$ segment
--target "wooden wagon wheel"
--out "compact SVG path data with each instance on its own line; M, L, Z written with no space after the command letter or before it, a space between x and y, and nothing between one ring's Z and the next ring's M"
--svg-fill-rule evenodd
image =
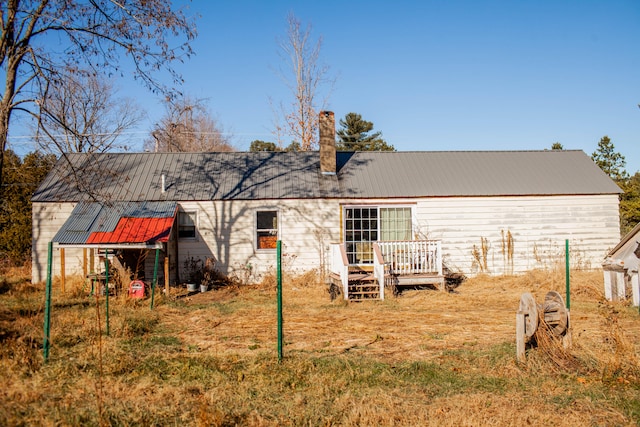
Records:
M549 291L545 297L545 301L543 305L544 320L552 334L559 337L567 331L568 323L568 317L566 308L562 297L557 291Z
M524 314L524 322L525 326L524 335L527 341L534 335L537 329L538 325L538 309L533 296L531 293L525 293L521 295L519 307L519 312Z

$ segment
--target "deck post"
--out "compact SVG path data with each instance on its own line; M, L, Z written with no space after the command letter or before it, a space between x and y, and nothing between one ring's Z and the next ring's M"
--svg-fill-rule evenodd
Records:
M342 266L340 275L343 288L344 299L347 300L349 299L349 288L348 284L349 278L349 265L348 258L346 252L345 244L343 242L340 246L340 253L342 261Z
M375 241L373 244L374 274L374 276L378 283L379 287L379 296L380 300L384 300L385 296L384 294L385 290L384 285L385 281L384 264L384 258L382 255L379 244Z

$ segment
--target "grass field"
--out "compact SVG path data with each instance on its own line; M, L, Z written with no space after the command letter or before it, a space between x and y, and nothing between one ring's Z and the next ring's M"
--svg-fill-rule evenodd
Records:
M0 425L136 425L259 426L402 425L473 426L550 425L559 426L640 425L640 316L637 308L623 303L609 303L603 300L601 272L572 272L571 312L573 347L567 351L551 346L529 349L526 365L515 362L515 315L522 292L531 292L540 303L549 289L564 293L564 272L533 272L517 277L477 277L464 282L453 294L432 290L410 291L386 300L351 303L330 300L326 289L312 274L284 279L284 360L277 361L276 297L274 280L254 286L231 287L189 296L178 290L170 296L156 295L154 310L150 310L149 300L133 301L122 297L110 298L109 336L106 336L104 299L89 296L80 281L62 296L54 283L50 358L44 365L42 353L44 306L44 285L31 285L20 272L6 273L0 281Z

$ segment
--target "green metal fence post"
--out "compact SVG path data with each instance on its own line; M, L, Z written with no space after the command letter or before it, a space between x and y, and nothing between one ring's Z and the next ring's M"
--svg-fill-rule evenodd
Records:
M278 358L279 362L283 359L283 324L282 311L282 282L281 259L281 241L277 240L276 246L277 250L277 310L278 314L277 318L278 326L277 324L278 344Z
M44 331L43 354L45 363L48 360L50 344L50 315L51 311L52 273L52 256L53 246L51 241L48 244L47 273L45 296Z
M109 268L108 253L108 249L105 249L105 297L106 319L106 334L108 337L110 333L109 314Z
M566 239L565 244L565 266L566 274L565 272L566 292L566 308L570 311L570 272L569 249L569 241L570 240Z

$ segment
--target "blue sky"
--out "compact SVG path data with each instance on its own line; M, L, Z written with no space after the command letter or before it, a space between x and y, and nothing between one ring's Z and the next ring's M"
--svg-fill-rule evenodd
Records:
M340 118L353 111L374 123L385 139L399 150L540 150L559 142L567 149L580 149L591 155L601 137L608 134L617 149L627 160L627 171L633 174L640 169L640 1L437 1L324 1L195 1L189 4L190 12L202 15L197 22L199 37L192 43L197 55L178 68L185 80L184 93L203 99L239 150L247 150L252 139L272 140L273 112L268 100L288 102L291 97L275 70L285 65L278 54L277 39L285 36L287 14L292 11L304 24L311 23L314 36L323 38L321 58L337 81L325 106ZM118 81L122 93L132 96L149 115L133 138L134 148L139 150L153 123L161 118L163 110L158 99L133 82Z

